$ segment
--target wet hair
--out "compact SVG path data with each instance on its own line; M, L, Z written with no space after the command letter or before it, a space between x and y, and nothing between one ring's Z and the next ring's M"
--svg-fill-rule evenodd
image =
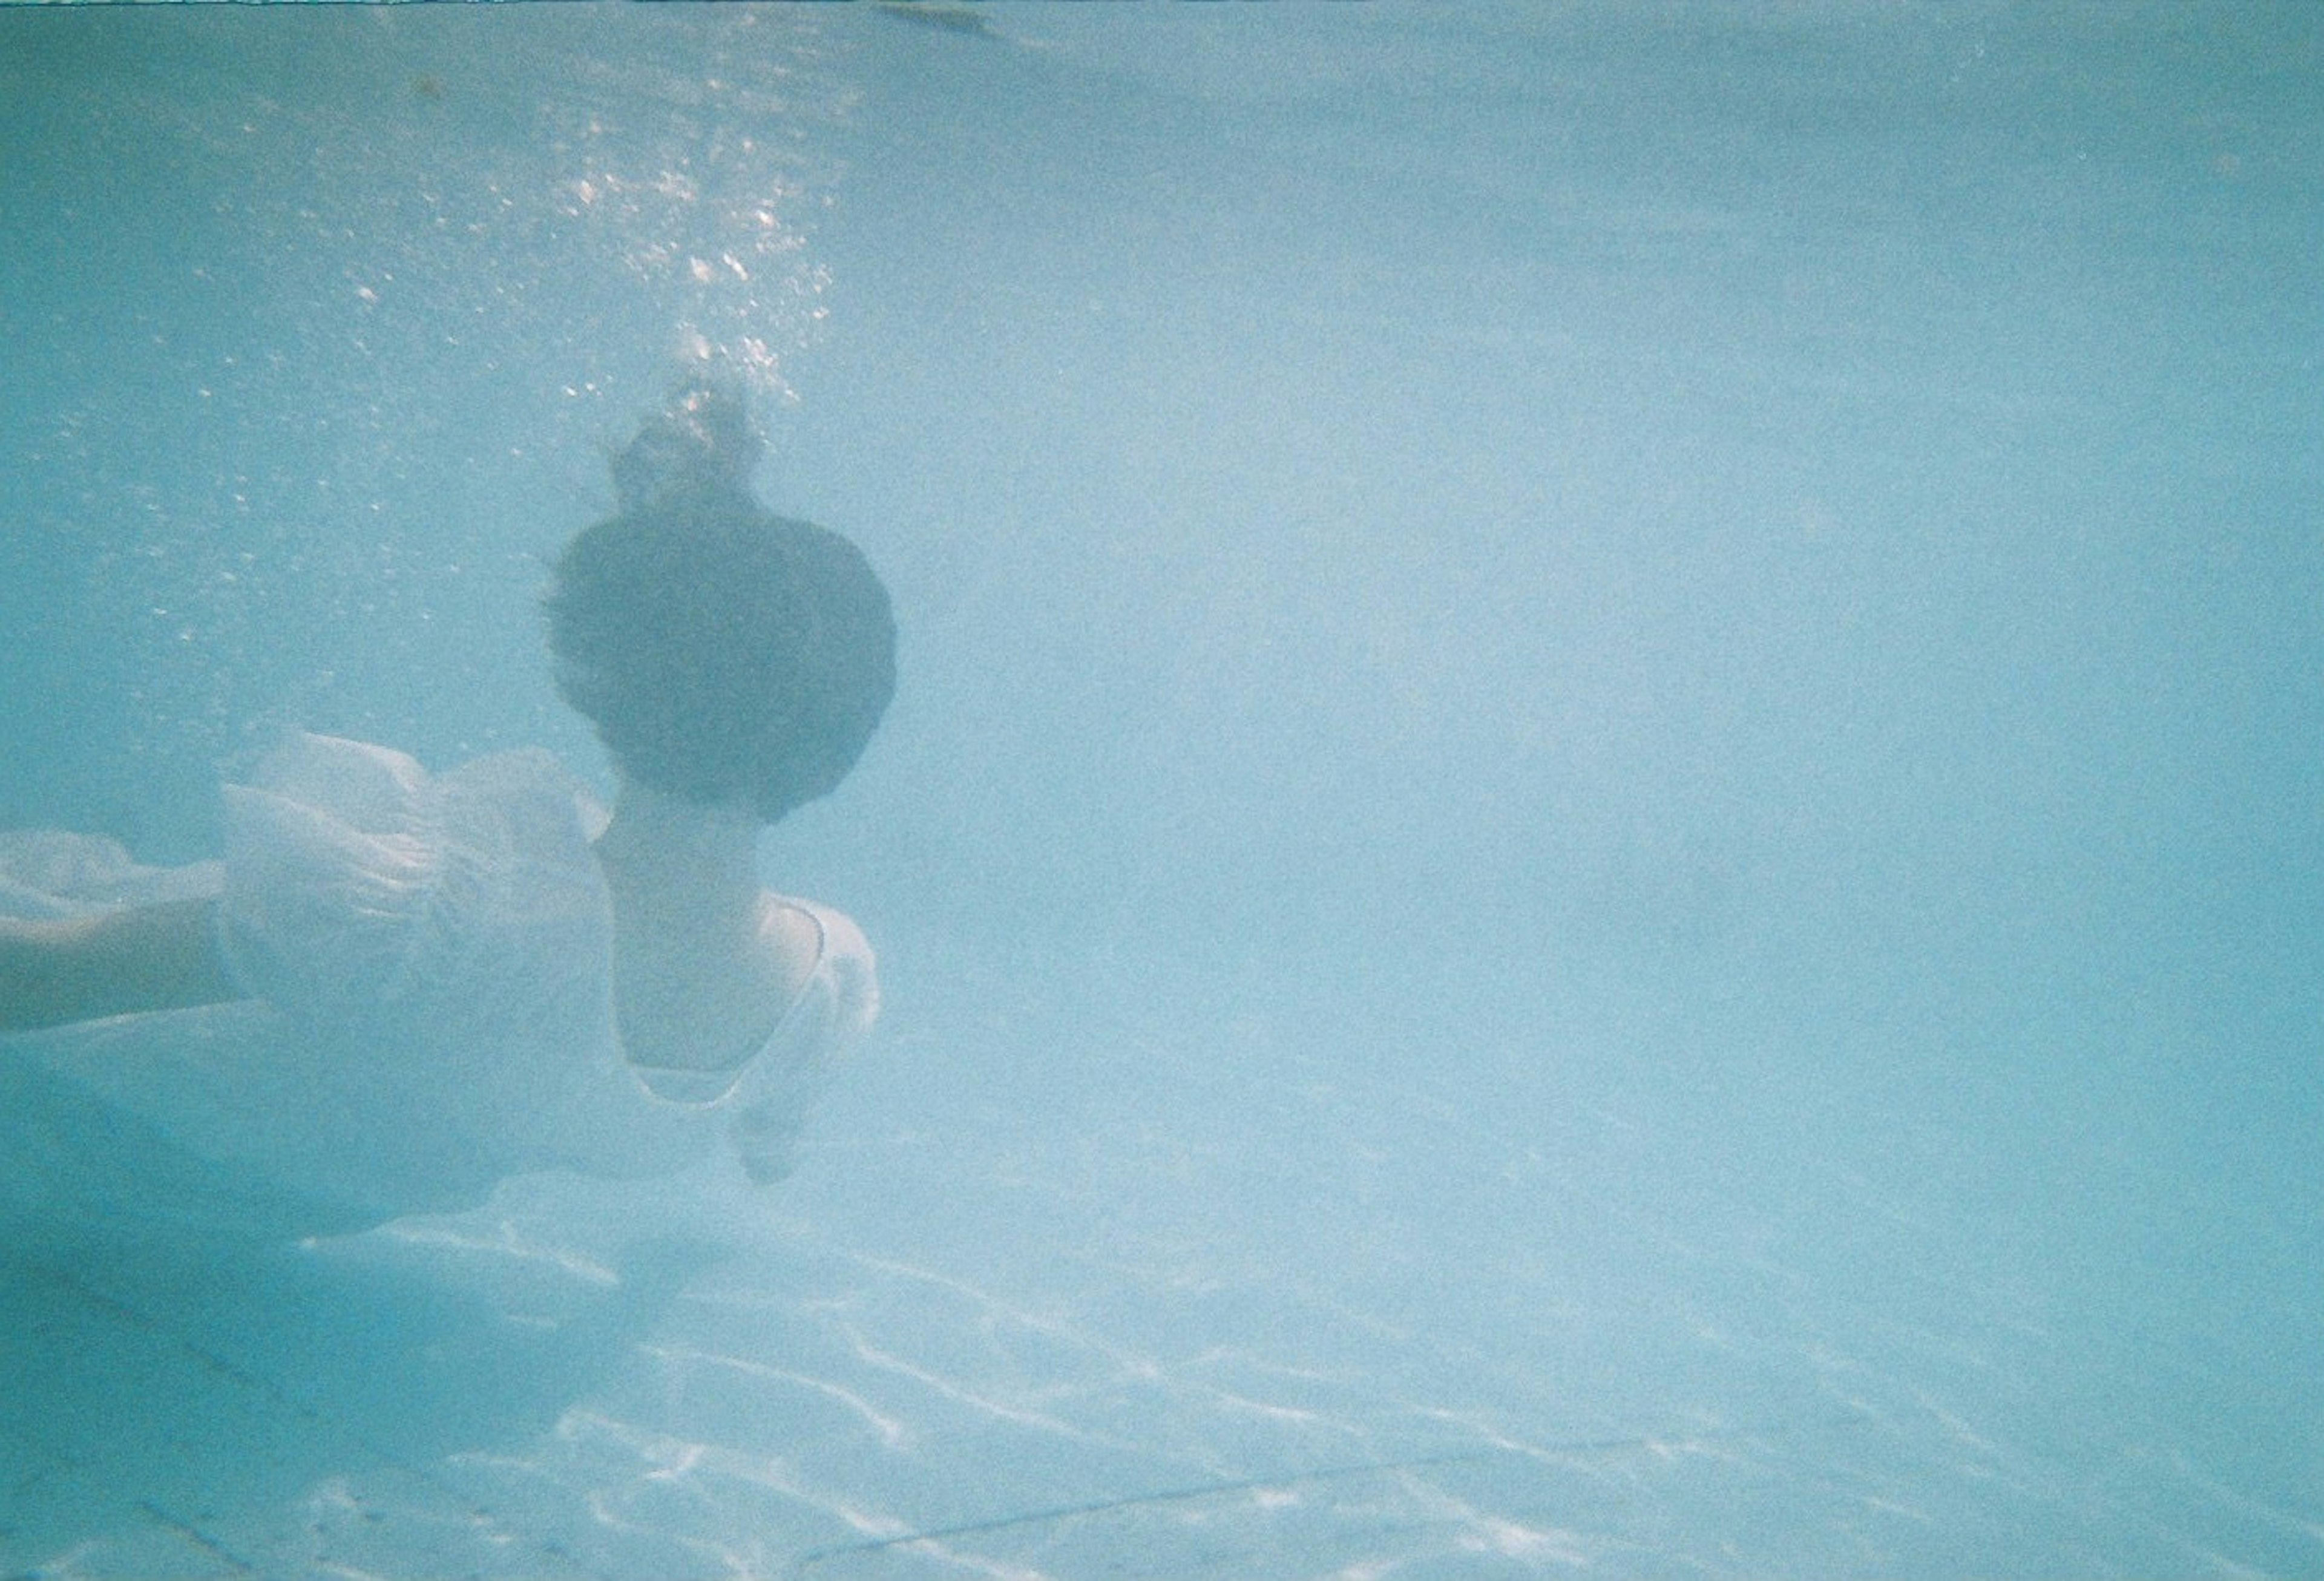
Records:
M748 492L750 475L764 447L763 437L751 418L746 401L728 387L706 378L679 384L663 411L645 420L629 445L609 458L618 508L624 512L636 510L663 495L717 489Z
M704 804L746 803L769 823L835 788L859 758L893 694L896 634L888 593L861 552L838 533L767 512L750 493L747 480L761 443L738 398L699 383L682 390L612 462L619 513L579 533L558 560L545 606L559 694L590 720L625 778Z

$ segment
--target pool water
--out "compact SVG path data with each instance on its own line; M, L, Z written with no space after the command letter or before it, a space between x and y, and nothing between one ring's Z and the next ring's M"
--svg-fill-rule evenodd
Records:
M235 1263L11 1261L0 1294L0 1569L38 1575L678 1577L2305 1575L2324 1568L2324 1220L2312 1139L2324 1115L2324 382L2319 377L2324 24L2298 5L1887 7L1831 5L109 9L0 14L3 615L0 825L106 832L155 863L215 855L215 786L289 726L386 741L434 765L538 743L604 782L595 743L554 698L535 610L549 556L611 504L604 455L698 358L745 382L770 431L763 496L856 538L896 593L903 687L855 777L766 841L767 880L853 914L881 950L886 1015L786 1181L511 1180L485 1208Z

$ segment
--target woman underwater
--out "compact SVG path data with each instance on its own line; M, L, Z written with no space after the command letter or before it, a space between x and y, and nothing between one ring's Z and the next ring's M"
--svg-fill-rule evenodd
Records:
M781 1179L807 1107L877 1014L872 953L853 924L835 910L761 890L755 863L758 831L838 785L867 745L894 688L895 631L886 591L858 549L835 533L767 512L749 492L761 441L739 400L705 383L684 389L613 462L618 510L567 546L545 602L558 692L593 722L617 770L610 816L544 751L501 753L434 777L401 753L330 737L295 738L225 795L225 860L172 872L135 868L113 842L51 833L0 836L0 1115L14 1158L0 1180L0 1242L21 1249L117 1240L268 1242L352 1232L401 1215L471 1207L505 1175L554 1168L615 1177L669 1172L727 1147L756 1181Z

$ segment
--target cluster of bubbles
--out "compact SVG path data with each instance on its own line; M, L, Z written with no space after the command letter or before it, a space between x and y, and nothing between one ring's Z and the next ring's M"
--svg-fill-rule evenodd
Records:
M595 169L564 184L564 216L606 228L618 239L611 253L639 287L674 306L670 354L686 362L723 364L761 394L785 400L797 399L786 375L786 360L809 345L827 314L821 297L830 282L829 269L810 256L807 231L796 215L808 202L808 188L795 171L752 167L747 161L753 150L746 139L739 152L744 161L724 175L742 182L740 196L706 194L701 179L684 169L666 169L636 177L611 168Z
M825 319L828 272L810 251L811 220L828 197L832 176L816 150L816 132L844 114L848 90L822 67L814 22L746 13L702 22L679 66L647 55L612 66L595 59L573 61L569 92L545 106L549 147L566 161L545 192L553 212L548 234L574 240L585 254L620 271L621 284L658 315L665 339L656 348L663 357L721 364L763 399L795 400L785 364L812 343Z

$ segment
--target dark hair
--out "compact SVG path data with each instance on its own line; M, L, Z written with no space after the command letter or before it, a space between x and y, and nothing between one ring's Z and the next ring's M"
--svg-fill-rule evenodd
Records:
M739 400L710 387L684 389L613 463L621 513L580 533L559 558L545 604L560 695L590 720L624 777L698 803L747 802L768 822L835 788L859 758L893 694L896 634L888 593L859 549L835 532L767 512L748 492L748 472L760 443Z

